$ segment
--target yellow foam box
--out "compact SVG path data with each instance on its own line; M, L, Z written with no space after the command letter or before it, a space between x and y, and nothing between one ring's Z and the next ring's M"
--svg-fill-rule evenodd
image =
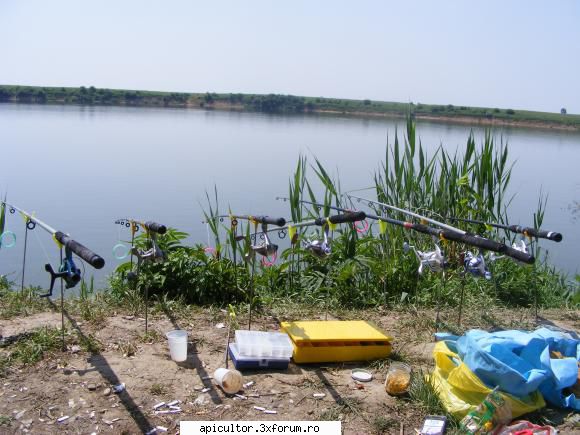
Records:
M293 360L297 363L307 363L353 361L360 361L384 358L390 354L392 347L392 338L370 322L364 321L299 321L295 322L281 322L281 330L289 335L294 345Z

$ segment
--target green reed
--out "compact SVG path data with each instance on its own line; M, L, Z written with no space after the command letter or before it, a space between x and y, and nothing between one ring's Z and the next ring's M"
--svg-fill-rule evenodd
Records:
M435 305L435 294L443 305L456 306L459 302L461 253L470 247L438 240L451 266L442 281L441 275L427 272L418 277L416 258L402 249L405 241L425 250L433 249L433 240L424 235L388 224L384 232L378 231L376 223L371 222L367 233L357 232L352 225L341 225L332 232L332 253L322 260L303 248L303 240L321 235L320 228L312 227L299 232L297 240L280 248L278 262L272 266L265 266L256 261L255 287L256 305L269 301L284 299L322 305L357 307L400 304ZM384 158L371 178L368 197L440 219L450 216L503 223L507 223L510 200L508 196L512 167L507 144L496 141L488 131L480 144L470 135L461 149L450 151L440 146L429 156L418 137L414 120L408 119L404 135L395 132L393 142L387 143ZM140 279L147 281L154 293L182 296L187 302L208 303L248 302L251 264L243 259L249 253L255 226L243 220L233 227L229 218L221 218L217 188L210 195L206 193L208 205L204 215L215 251L206 253L201 246L190 248L181 245L179 236L165 263L146 268ZM560 306L573 300L574 289L556 270L544 261L534 267L521 266L508 259L501 259L492 264L493 280L465 279L465 298L467 306L496 305L528 306L531 299L531 288L537 285L540 305ZM299 156L294 172L289 178L288 199L290 221L296 222L337 213L330 206L352 209L362 206L347 200L342 194L339 177L331 174L317 157L311 162L304 156ZM497 239L513 239L513 235L485 226L462 223L463 229ZM546 198L540 195L537 209L533 216L534 225L541 226L546 208ZM390 211L388 216L401 220L409 219L400 213ZM172 229L160 242L175 234ZM308 206L303 200L321 204Z

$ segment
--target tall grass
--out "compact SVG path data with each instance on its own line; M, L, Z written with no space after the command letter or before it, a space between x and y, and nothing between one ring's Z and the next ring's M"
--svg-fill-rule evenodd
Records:
M254 281L258 302L283 298L310 303L360 307L397 304L434 305L438 296L441 303L453 306L459 304L461 253L469 247L438 240L450 265L445 281L438 274L427 273L418 277L416 257L404 253L403 243L407 241L423 250L433 250L433 239L391 224L381 229L371 225L367 233L358 232L352 225L341 225L332 232L332 252L326 259L320 259L303 248L303 242L321 230L313 227L299 233L295 243L280 242L281 250L277 264L270 266L259 265ZM371 180L367 197L442 219L453 217L508 223L511 198L507 196L513 164L510 160L507 144L497 141L487 132L481 144L477 144L473 135L468 136L464 149L449 151L440 145L431 156L426 152L418 138L414 121L408 118L402 141L397 131L392 142L387 144L384 158ZM216 187L211 195L207 195L208 205L205 214L213 250L207 252L200 246L193 248L183 247L177 238L165 264L146 266L140 279L146 280L153 292L182 296L188 301L198 303L221 303L248 301L251 270L250 264L241 260L248 252L257 228L242 221L235 227L227 216L220 214L218 191ZM565 294L572 292L569 284L545 261L535 267L520 266L508 259L500 259L493 264L494 279L490 282L468 277L464 283L467 305L503 305L526 306L533 300L531 289L537 286L540 304L547 307L560 306L573 300ZM370 204L349 203L341 190L340 180L332 175L316 157L311 164L305 156L300 156L289 182L288 194L289 216L292 222L333 214L332 206L352 209ZM486 226L462 224L465 230L497 239L513 239L514 235ZM537 210L533 216L534 224L540 226L544 216L546 199L540 195ZM402 214L389 212L390 217L407 220ZM385 210L375 208L376 214L386 214ZM304 200L321 205L307 205ZM160 237L161 244L169 236Z

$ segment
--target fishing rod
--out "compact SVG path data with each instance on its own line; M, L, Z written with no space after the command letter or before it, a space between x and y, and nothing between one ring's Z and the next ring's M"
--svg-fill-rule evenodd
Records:
M421 251L405 242L403 248L406 254L409 250L413 250L419 262L418 272L421 276L425 267L434 272L440 272L446 265L442 252L438 244L435 242L435 250L431 251ZM406 229L412 229L416 231L436 237L438 239L448 239L443 236L444 231L435 229L424 225L414 224L410 222L405 222L382 216L365 213L366 218L379 221L379 224L383 222L400 226ZM342 212L352 212L351 210L339 207L328 205L324 205L319 203L303 200L298 202L320 207L327 207L334 210ZM281 196L275 199L286 201L289 199ZM382 225L380 230L382 234L387 230ZM451 234L451 239L455 236Z
M366 213L364 218L359 214L352 216L353 210L340 209L336 207L329 207L333 209L344 213L340 215L331 216L327 218L319 218L298 222L287 222L287 224L279 228L267 229L265 233L269 233L277 231L279 239L284 239L289 232L290 234L290 240L293 245L297 240L297 229L312 226L324 226L328 223L332 226L337 224L350 222L355 223L366 219ZM264 232L260 231L260 232L250 234L250 237L254 240L256 236L264 237ZM276 199L280 200L286 198L277 197ZM330 221L324 221L324 219L328 219Z
M266 258L277 255L278 245L272 243L268 236L268 225L274 225L278 227L282 227L287 223L284 217L274 218L268 216L236 215L231 215L230 218L232 227L236 227L238 219L246 220L254 224L256 231L258 224L261 224L262 233L264 233L264 238L262 242L253 244L250 245L250 250L245 256L246 261L252 260L253 262L256 253Z
M126 245L119 243L113 248L113 252L116 258L120 260L126 258L130 252L131 256L131 270L126 276L128 281L132 281L136 283L143 263L161 263L165 261L166 257L165 252L161 250L157 242L157 237L166 233L168 228L164 225L153 221L145 221L128 218L115 219L115 224L130 229L131 233L131 247L122 255L117 255L118 249ZM139 248L135 245L135 236L142 228L147 238L149 247L145 249ZM148 330L148 298L149 286L145 284L145 334ZM136 271L133 270L133 256L137 256L137 264Z
M262 224L262 232L264 236L264 241L257 245L252 245L249 250L265 256L277 251L278 246L272 243L268 236L268 224L272 224L277 226L276 230L287 230L293 243L295 242L296 229L309 226L319 226L323 228L323 238L307 241L304 248L317 257L324 258L330 255L331 251L331 239L329 236L329 230L335 225L348 222L355 222L360 220L364 220L366 216L364 212L358 212L354 213L347 213L326 217L328 218L317 218L312 220L294 223L286 225L286 220L283 218L272 218L265 216L247 216L231 215L232 225L236 225L233 220L244 219L254 222L256 231L258 223ZM252 257L251 292L251 302L253 299L253 279L255 267L255 256ZM251 327L251 311L252 303L250 303L250 307L249 330Z
M375 215L370 213L366 213L367 218L391 224L432 236L440 240L446 240L464 244L486 250L501 253L506 253L507 245L483 237L472 235L464 231L454 231L434 228L423 224L419 224L395 219L384 216ZM325 205L308 201L302 200L299 202L322 207ZM328 207L338 211L347 212L351 210L339 207L329 206ZM526 256L522 256L522 261L529 262L527 253ZM276 198L282 200L287 200L287 198L281 197Z
M254 295L254 281L256 253L262 256L263 263L268 257L274 256L272 263L275 261L279 245L273 244L268 236L268 225L274 225L278 227L282 227L287 223L284 217L274 218L264 215L259 215L255 216L249 215L239 215L231 214L227 216L223 215L213 217L223 222L223 218L229 218L231 222L231 227L235 234L238 224L238 220L247 220L254 225L254 232L257 232L258 225L261 224L261 228L264 235L264 240L259 243L250 244L248 252L243 256L247 262L251 262L251 266L249 300L249 309L248 330L251 330L252 310ZM234 237L236 241L243 240L244 236L239 239Z
M411 224L406 222L402 223L405 228L409 227L418 231L438 236L445 239L463 243L469 245L485 250L507 255L523 263L532 264L536 261L533 255L502 243L496 241L472 234L460 229L440 222L431 218L426 217L413 212L383 203L356 196L347 193L343 194L350 199L354 198L359 201L365 201L372 208L378 206L384 211L388 209L396 211L436 225L445 230L437 230L422 224ZM440 234L431 234L436 231Z
M130 228L132 237L131 242L131 247L122 254L119 254L120 250L126 246L120 243L113 247L113 255L119 260L126 258L131 253L131 263L133 264L132 258L134 254L138 260L138 267L144 261L164 262L165 258L165 253L159 247L157 243L157 235L162 235L166 233L167 229L165 225L152 221L145 221L128 218L116 219L114 223L123 227ZM150 249L139 249L134 246L134 242L135 236L142 228L148 237L151 245Z
M538 238L543 238L557 242L561 242L563 238L562 234L558 232L537 229L530 227L525 227L518 225L507 225L495 223L491 223L477 220L463 218L449 217L448 220L465 222L474 224L478 224L506 230L523 235L529 238L535 237Z
M332 238L329 231L334 229L336 225L346 223L355 223L366 219L366 212L358 211L340 210L342 214L333 215L326 217L319 217L314 219L293 224L294 227L299 227L318 226L322 227L322 238L306 240L304 243L304 249L308 251L317 258L324 259L330 256L332 250L331 247ZM328 317L329 305L329 288L327 285L325 316L326 321ZM330 272L329 268L323 280L326 281ZM293 230L289 229L290 234Z
M366 215L365 212L359 211L354 212L350 211L345 211L341 214L333 215L325 218L320 217L313 220L297 224L302 227L315 225L323 228L323 239L316 239L307 241L304 248L316 256L320 258L327 257L331 252L331 237L329 236L329 232L336 225L344 223L354 223L366 219Z
M323 257L330 254L330 241L328 235L328 231L335 225L352 222L357 222L365 219L367 215L363 212L352 212L344 209L344 213L324 218L318 218L307 221L292 223L287 225L284 218L273 219L269 217L267 222L273 222L279 227L272 230L267 229L267 224L262 224L262 233L264 236L264 242L260 246L251 248L256 252L262 254L271 252L275 246L276 251L278 247L270 242L268 235L268 231L282 231L287 230L290 234L290 239L294 242L297 228L312 226L319 226L324 228L324 238L320 240L315 240L308 242L305 247L318 257ZM262 222L254 217L238 216L232 216L233 219L247 219Z
M488 226L513 232L525 236L521 239L513 242L512 246L515 250L528 253L528 247L525 238L529 239L532 244L533 242L533 238L542 238L557 242L561 242L563 238L562 233L551 231L538 229L530 227L525 227L518 225L509 225L487 222L471 219L450 217L449 220L458 221ZM535 314L536 322L538 319L538 304L537 272L534 266L534 297ZM533 251L533 246L531 250Z
M510 246L477 236L474 236L462 230L416 213L387 204L348 194L345 195L350 199L354 198L360 201L366 201L370 207L378 206L384 211L388 209L412 216L449 230L447 235L453 237L453 233L460 234L462 238L471 238L472 242L477 239L486 240L487 247L482 246L482 241L474 245L482 249L506 255L522 263L530 264L534 264L535 258L532 254L528 252L524 243L519 245L517 244ZM464 268L462 278L461 299L458 323L461 324L461 312L462 308L466 274L468 273L476 277L483 277L488 280L491 279L491 274L488 269L482 252L476 255L469 251L464 253L463 260ZM537 294L536 296L536 313L537 311Z
M80 243L71 238L69 235L55 229L26 211L16 206L5 201L0 201L4 207L8 208L10 214L14 214L17 212L26 220L26 230L33 230L38 226L49 233L60 248L64 248L64 258L61 257L61 263L56 273L50 263L45 264L45 269L50 275L50 287L48 293L38 296L41 297L51 297L56 279L62 279L67 289L75 287L81 281L81 271L76 265L73 259L73 253L96 269L100 269L104 267L105 263L104 259Z

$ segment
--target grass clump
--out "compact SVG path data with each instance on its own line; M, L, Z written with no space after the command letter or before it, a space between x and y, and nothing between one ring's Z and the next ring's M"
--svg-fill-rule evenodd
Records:
M458 427L458 423L454 417L446 411L437 393L436 387L432 383L424 372L421 370L413 374L409 390L409 400L420 405L426 415L442 415L447 417L448 421L448 428L454 428Z
M366 421L363 415L361 410L363 405L361 400L357 398L351 397L343 397L338 399L335 405L329 408L322 413L320 415L318 419L324 421L331 421L342 420L345 414L354 414L362 418Z
M37 297L40 289L36 287L28 287L21 291L12 290L12 284L7 281L6 277L0 277L0 318L5 319L9 319L22 316L28 316L40 312L50 310L50 305L48 301Z
M372 421L372 425L373 431L377 434L392 433L390 432L400 424L396 420L389 417L381 416L376 416Z
M124 341L118 344L119 350L125 358L126 357L130 357L135 356L138 350L137 346L131 341Z
M161 396L167 394L169 391L168 386L164 384L163 384L156 383L152 384L149 390L151 394L157 396Z
M0 376L5 376L10 368L16 365L32 365L43 359L47 353L53 353L62 350L62 341L61 332L58 328L44 327L31 332L27 334L10 346L11 350L0 356Z
M99 353L103 348L102 343L95 337L91 334L85 335L78 333L78 337L80 344L82 350L89 353Z
M146 332L144 332L138 335L137 338L138 341L145 344L151 344L162 341L163 337L163 335L158 331L154 329L150 329Z

